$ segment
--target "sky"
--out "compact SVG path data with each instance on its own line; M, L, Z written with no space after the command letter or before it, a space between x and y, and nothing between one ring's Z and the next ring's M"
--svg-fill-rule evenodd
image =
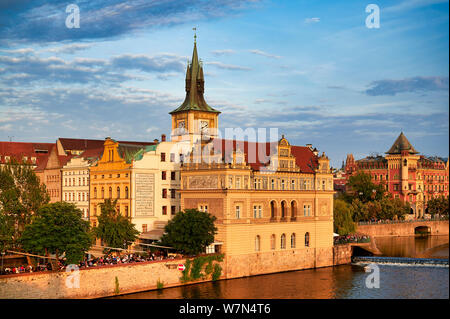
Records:
M219 119L220 128L277 128L293 146L311 144L330 158L332 166L339 167L349 152L357 159L374 154L385 154L402 130L417 151L424 155L448 157L449 149L449 0L362 1L354 0L315 1L297 0L208 0L50 1L0 0L0 141L53 142L59 137L102 139L109 136L117 140L151 141L163 134L170 135L171 118L168 113L182 104L185 95L184 84L186 65L192 54L194 30L196 26L198 53L203 62L205 77L205 98L208 104L221 112ZM371 12L365 12L368 4L376 4L379 9L379 28L367 28L366 21ZM66 10L69 3L79 7L79 28L68 28L66 21L73 24L72 11Z

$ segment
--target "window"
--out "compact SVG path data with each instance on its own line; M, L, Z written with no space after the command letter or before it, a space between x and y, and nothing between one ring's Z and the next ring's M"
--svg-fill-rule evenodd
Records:
M162 171L162 180L166 180L166 171Z
M101 193L101 197L103 200L104 196L104 189L102 186Z
M286 247L286 235L284 234L281 235L280 247L281 249L285 249Z
M241 210L240 206L235 206L235 210L236 218L238 219L240 218Z
M310 241L310 236L308 231L305 235L305 247L309 247Z
M162 189L162 198L167 198L167 189Z
M291 236L291 248L296 248L296 237L294 232Z
M112 198L112 187L109 187L109 198Z
M147 232L147 224L143 224L142 227L142 232Z
M285 182L282 178L281 183L281 189L284 190L285 188Z
M208 206L206 205L200 205L199 208L200 211L203 212L207 212L208 210Z
M274 190L275 188L275 181L273 178L271 181L271 189Z
M274 250L276 249L276 239L275 234L272 234L271 237L271 249Z
M255 238L255 251L260 251L260 237L258 234Z
M125 187L125 198L128 199L128 187Z
M171 198L174 199L176 198L176 190L175 189L171 189Z
M295 190L295 180L292 180L291 183L291 190Z
M166 160L166 155L165 157L166 154L165 153L161 153L161 162L165 162Z
M167 215L167 206L162 206L162 215Z
M322 190L326 190L326 182L324 179L322 182Z
M128 217L129 217L128 206L125 206L124 211L125 209L125 216Z
M171 206L171 215L175 215L176 213L176 206Z
M176 172L171 172L171 180L176 180Z
M117 187L117 198L120 199L120 187Z
M236 188L239 189L241 188L240 179L240 177L236 177Z
M311 216L311 205L304 205L304 216Z
M253 217L256 219L258 215L258 206L254 205L253 208Z
M233 178L231 175L229 178L229 188L232 188L233 186Z
M275 218L276 210L275 201L271 201L270 206L271 204L271 218Z

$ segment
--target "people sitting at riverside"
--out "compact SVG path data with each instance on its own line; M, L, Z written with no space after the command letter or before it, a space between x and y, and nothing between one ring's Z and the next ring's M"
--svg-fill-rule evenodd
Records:
M170 257L166 252L160 251L156 251L143 255L133 253L125 254L110 253L101 257L89 258L91 259L86 258L77 265L80 269L94 267L110 265L125 264L152 261L158 261L166 259L174 259L176 254L170 254ZM41 264L38 262L35 268L31 265L25 266L22 265L17 267L5 268L2 273L0 270L0 275L5 274L16 274L30 272L39 272L51 270L53 269L51 263ZM67 265L65 258L61 259L63 260L58 261L56 269L63 271L66 269Z

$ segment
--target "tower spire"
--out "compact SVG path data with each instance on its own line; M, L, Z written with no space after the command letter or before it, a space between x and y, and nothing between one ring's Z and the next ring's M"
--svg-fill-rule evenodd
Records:
M186 92L186 97L182 105L175 110L169 113L171 114L191 110L197 110L216 113L221 113L209 106L206 102L203 95L204 93L204 78L203 67L199 60L197 51L196 40L196 32L194 35L194 46L191 60L187 67L185 80L186 82L185 88ZM192 30L196 31L195 26Z

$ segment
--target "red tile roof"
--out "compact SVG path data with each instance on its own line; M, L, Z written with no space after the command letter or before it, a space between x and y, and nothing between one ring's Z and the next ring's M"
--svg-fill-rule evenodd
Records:
M214 139L213 142L214 149L218 152L222 151L222 158L229 156L229 153L238 149L245 153L245 161L252 169L257 171L269 164L269 156L277 153L278 142L271 142L261 143L242 141L219 139ZM301 172L309 173L313 173L318 164L317 156L311 151L309 147L297 146L291 146L291 153L296 159L296 165L300 168ZM255 152L255 155L249 157L249 152ZM228 145L233 146L229 150L227 149Z
M17 142L0 142L0 163L5 163L5 156L9 156L10 158L16 160L21 161L25 155L28 159L27 160L28 163L32 164L31 157L36 157L36 165L40 165L44 161L45 163L48 156L54 143L39 143ZM47 151L47 153L36 153L36 151Z

